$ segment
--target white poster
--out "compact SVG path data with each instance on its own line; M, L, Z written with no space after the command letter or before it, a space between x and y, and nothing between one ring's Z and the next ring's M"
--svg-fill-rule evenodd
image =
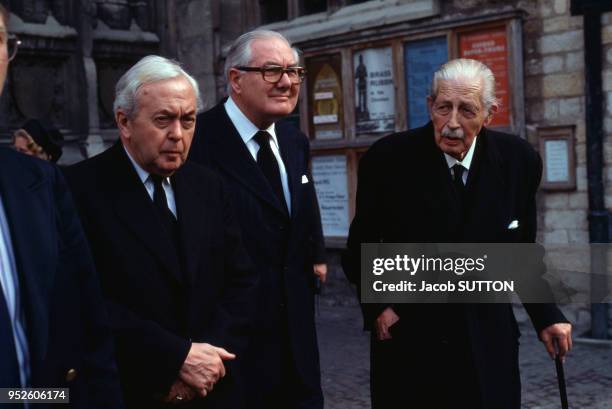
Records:
M568 182L570 178L569 171L569 161L568 144L566 140L546 140L545 145L546 181L547 182Z
M324 237L347 237L349 228L349 204L347 178L347 159L345 155L329 155L325 156L317 156L312 158L312 174L318 199L323 228Z
M353 57L354 76L355 82L355 107L356 129L358 134L369 133L383 133L395 131L395 98L392 59L392 52L390 47L385 48L369 49L356 52Z

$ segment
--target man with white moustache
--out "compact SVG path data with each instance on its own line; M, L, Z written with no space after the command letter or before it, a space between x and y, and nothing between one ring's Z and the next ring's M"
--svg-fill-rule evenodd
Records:
M427 102L431 121L423 127L387 136L376 142L360 160L358 178L356 214L351 226L343 265L348 278L359 287L361 243L533 243L536 236L536 195L542 172L541 159L528 142L516 136L487 129L498 108L495 92L495 77L487 66L475 60L457 59L446 63L435 72ZM362 304L365 328L372 332L371 345L372 408L429 408L520 409L520 381L518 361L518 339L520 334L511 304ZM524 304L540 338L552 358L558 352L562 359L571 347L571 326L555 304ZM542 277L533 277L534 283Z

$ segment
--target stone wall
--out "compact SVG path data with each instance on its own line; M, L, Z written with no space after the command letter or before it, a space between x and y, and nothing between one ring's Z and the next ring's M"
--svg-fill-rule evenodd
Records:
M541 238L546 243L588 243L588 204L586 163L585 86L583 24L581 16L570 16L569 0L542 0L534 14L529 16L525 24L525 70L527 123L529 139L536 144L538 127L560 125L574 125L577 186L576 191L540 194ZM612 210L612 170L612 144L609 139L612 134L612 61L612 13L605 13L602 18L602 33L604 62L603 79L607 108L605 112L604 145L604 181L606 188L606 207Z
M23 41L16 57L9 66L8 78L0 103L0 143L10 143L12 133L30 118L36 118L61 130L65 139L64 154L59 163L70 164L90 156L104 149L117 138L112 109L115 83L125 70L144 55L164 53L172 57L172 24L168 24L167 6L172 3L164 0L27 0L1 0L2 4L11 12L9 29Z
M541 192L539 196L540 216L540 240L546 243L588 243L588 226L587 215L588 207L586 169L586 138L584 108L585 104L585 85L582 20L582 16L570 16L569 0L542 0L527 18L524 25L525 63L525 92L526 122L529 140L536 145L538 141L538 128L552 126L574 126L577 187L576 191L562 192Z

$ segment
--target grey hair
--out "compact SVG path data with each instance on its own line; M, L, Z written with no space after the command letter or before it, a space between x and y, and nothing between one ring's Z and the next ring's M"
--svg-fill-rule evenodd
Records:
M290 47L293 52L295 60L299 62L300 56L300 52L297 48L292 46L290 42L280 33L272 30L257 29L243 34L234 41L230 47L225 61L224 72L225 78L227 82L227 91L229 95L232 86L229 83L229 73L230 69L239 66L247 66L251 63L252 55L251 45L256 40L262 40L274 38L285 42Z
M495 78L493 73L486 65L479 61L472 59L454 59L442 65L434 74L431 87L431 97L434 101L438 95L439 87L439 81L443 80L446 81L467 80L481 83L482 87L481 97L481 101L486 110L490 110L492 106L500 104L495 95Z
M118 81L115 88L115 98L113 106L113 110L115 115L121 108L129 118L136 114L138 108L137 103L138 92L142 86L155 82L182 76L188 80L194 91L196 96L197 112L203 111L203 106L197 81L184 70L178 62L156 55L150 55L144 57L129 69Z

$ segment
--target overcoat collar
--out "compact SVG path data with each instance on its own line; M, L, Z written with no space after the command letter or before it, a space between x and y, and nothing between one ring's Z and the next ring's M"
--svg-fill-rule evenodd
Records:
M196 270L199 257L197 246L199 242L198 238L203 230L201 212L205 212L204 205L197 185L186 183L183 168L179 168L171 178L175 195L180 238L179 243L171 243L172 237L164 233L159 215L121 144L117 142L109 151L108 181L110 185L108 191L111 196L115 212L120 221L148 248L152 255L158 259L164 267L179 283L186 284L185 279L192 280ZM171 250L176 247L178 252Z
M227 114L222 102L213 109L213 115L216 119L215 123L209 126L214 126L215 131L208 134L214 155L210 155L220 168L247 187L255 195L279 212L285 215L285 210L277 198L262 172L257 165ZM282 158L287 171L292 201L292 214L295 214L296 201L294 192L295 182L294 164L291 158L293 152L286 135L277 127L276 131Z

